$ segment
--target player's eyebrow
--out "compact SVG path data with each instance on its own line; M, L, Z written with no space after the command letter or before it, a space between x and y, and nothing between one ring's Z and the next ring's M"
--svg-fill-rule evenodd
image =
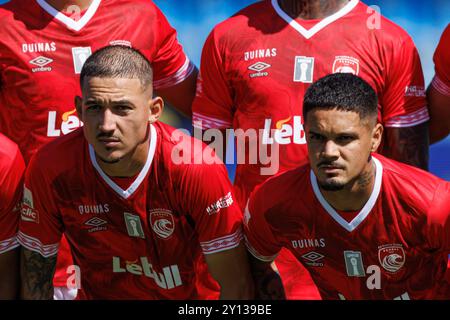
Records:
M123 100L119 100L109 101L106 103L109 105L121 105L134 106L134 104L128 100L127 100L121 99ZM85 103L85 105L99 104L101 105L105 104L106 101L101 99L91 98L89 98Z

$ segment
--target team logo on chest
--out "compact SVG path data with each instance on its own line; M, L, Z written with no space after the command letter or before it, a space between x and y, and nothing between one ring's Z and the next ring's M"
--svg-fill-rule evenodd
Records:
M359 73L359 60L353 57L347 56L336 56L333 64L332 71L334 73L350 73L356 75L360 74Z
M154 209L149 211L149 218L150 224L153 230L157 236L163 239L168 239L173 233L175 228L175 224L173 216L172 211L165 209Z
M311 83L313 82L314 64L314 57L298 56L295 57L294 72L294 77L293 81L296 82Z
M384 269L390 273L394 273L401 269L405 263L406 257L404 250L401 244L390 244L386 245L379 246L378 253L379 262Z
M91 48L92 47L76 47L72 48L73 61L74 65L74 70L75 74L80 74L83 66L85 62L92 53Z

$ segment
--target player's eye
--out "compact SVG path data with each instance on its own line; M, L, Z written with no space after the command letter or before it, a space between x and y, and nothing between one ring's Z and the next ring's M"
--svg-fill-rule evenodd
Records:
M96 104L91 104L93 105L88 105L86 109L87 111L91 112L95 111L99 111L101 108L101 106Z
M350 135L342 135L337 138L337 141L340 143L348 143L354 140L355 138L354 136Z
M127 112L133 109L130 106L126 105L116 105L115 108L117 111L122 112Z
M311 133L309 134L310 140L320 142L318 141L323 141L325 138L321 135L313 133Z

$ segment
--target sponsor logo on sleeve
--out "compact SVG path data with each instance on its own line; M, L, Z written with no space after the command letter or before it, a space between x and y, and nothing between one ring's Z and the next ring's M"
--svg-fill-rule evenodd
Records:
M222 197L214 203L207 207L206 212L210 215L217 213L222 209L231 206L233 203L233 199L230 191L224 197Z
M405 89L405 96L408 97L425 97L425 88L422 86L406 86Z
M34 206L32 192L25 186L24 185L24 190L22 206L21 211L21 220L29 222L39 223L39 215L38 211L34 209Z

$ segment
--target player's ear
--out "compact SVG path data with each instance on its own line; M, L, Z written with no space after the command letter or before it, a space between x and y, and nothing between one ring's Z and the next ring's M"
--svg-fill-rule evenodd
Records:
M373 129L372 134L372 143L371 152L376 152L382 140L383 128L382 124L378 123L377 123Z
M75 104L78 117L80 120L82 117L82 98L79 96L75 96Z
M149 121L151 123L158 121L162 114L164 107L164 102L162 98L158 96L155 96L150 102L150 107L149 105L150 110Z

